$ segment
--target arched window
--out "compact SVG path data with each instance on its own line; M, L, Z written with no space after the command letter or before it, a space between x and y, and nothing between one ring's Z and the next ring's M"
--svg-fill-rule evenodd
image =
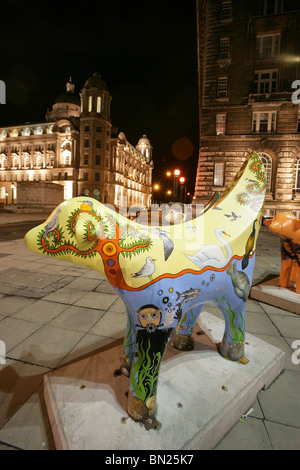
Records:
M63 141L61 149L63 161L63 165L71 165L71 159L72 155L71 152L72 146L70 141Z
M6 169L7 167L7 161L5 156L1 156L0 159L0 168L2 169Z
M30 163L29 156L28 154L24 156L24 165L23 165L25 169L29 169L30 167Z
M2 187L1 188L0 193L0 197L1 199L5 199L6 195L6 190L4 186Z
M35 158L35 167L38 168L42 168L42 156L39 154L37 154Z
M92 110L92 96L89 96L88 99L88 112L91 112Z
M14 156L12 159L12 167L15 169L19 168L18 167L18 162L19 164L18 160L19 160L17 156Z
M259 155L263 163L265 168L266 178L266 189L267 191L271 191L272 169L272 160L270 156L264 153L260 153Z
M300 157L299 155L296 159L294 167L295 180L294 188L294 192L300 192Z
M101 98L99 95L97 98L97 113L101 113Z

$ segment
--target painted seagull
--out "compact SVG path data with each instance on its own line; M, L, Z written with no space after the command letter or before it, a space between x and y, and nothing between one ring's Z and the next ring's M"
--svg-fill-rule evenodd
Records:
M145 264L138 272L131 274L131 276L136 278L143 277L147 277L147 276L151 278L155 270L155 266L154 261L156 261L157 260L150 257L148 257L146 258L146 262Z
M59 219L59 214L61 210L60 208L58 209L57 209L53 217L50 219L45 228L45 231L43 235L43 239L45 240L49 232L53 231L56 227L57 227Z
M174 242L168 237L166 232L161 230L158 228L153 228L155 229L151 229L150 231L160 237L163 242L164 250L164 256L166 262L174 249Z

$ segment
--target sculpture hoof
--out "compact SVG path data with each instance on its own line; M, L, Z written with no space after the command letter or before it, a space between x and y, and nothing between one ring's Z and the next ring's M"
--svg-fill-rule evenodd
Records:
M155 412L156 408L156 395L154 395L145 402L138 398L134 396L130 390L129 390L128 394L127 411L130 417L136 421L141 421L144 423L150 419L154 417Z
M234 344L230 346L225 338L223 338L220 348L220 354L229 359L233 361L237 361L244 357L244 342Z
M131 362L127 359L124 357L122 362L120 370L122 374L123 375L129 377L130 375L131 366Z
M174 347L177 349L181 350L185 350L185 351L194 349L194 341L191 336L178 334L175 338L174 343Z

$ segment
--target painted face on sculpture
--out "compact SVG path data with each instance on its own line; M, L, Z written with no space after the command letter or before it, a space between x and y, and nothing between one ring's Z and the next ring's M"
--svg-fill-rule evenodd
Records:
M161 318L161 310L154 305L146 305L142 307L141 307L137 312L138 319L141 325L145 328L150 324L157 326L160 324Z

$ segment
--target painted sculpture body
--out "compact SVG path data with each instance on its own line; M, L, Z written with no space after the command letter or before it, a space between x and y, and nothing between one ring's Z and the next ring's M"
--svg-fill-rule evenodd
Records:
M281 287L290 288L292 284L290 283L295 283L295 291L300 294L300 220L292 214L288 212L282 212L275 215L274 219L268 219L264 221L264 225L268 226L268 227L271 232L281 236L280 245L281 243L281 267L280 276L278 284Z
M42 254L78 264L94 269L106 277L126 305L128 316L127 330L125 335L122 371L129 376L128 414L135 420L150 423L154 419L159 370L171 333L175 332L174 345L179 349L192 349L191 334L204 303L212 303L221 310L225 319L225 332L220 348L221 354L232 360L240 360L244 355L245 321L245 307L251 284L255 257L255 249L260 223L265 194L265 176L263 164L254 151L248 158L223 196L215 201L196 218L191 221L171 226L152 227L139 224L121 216L95 200L79 197L63 202L52 214L46 222L27 233L25 241L29 249Z

